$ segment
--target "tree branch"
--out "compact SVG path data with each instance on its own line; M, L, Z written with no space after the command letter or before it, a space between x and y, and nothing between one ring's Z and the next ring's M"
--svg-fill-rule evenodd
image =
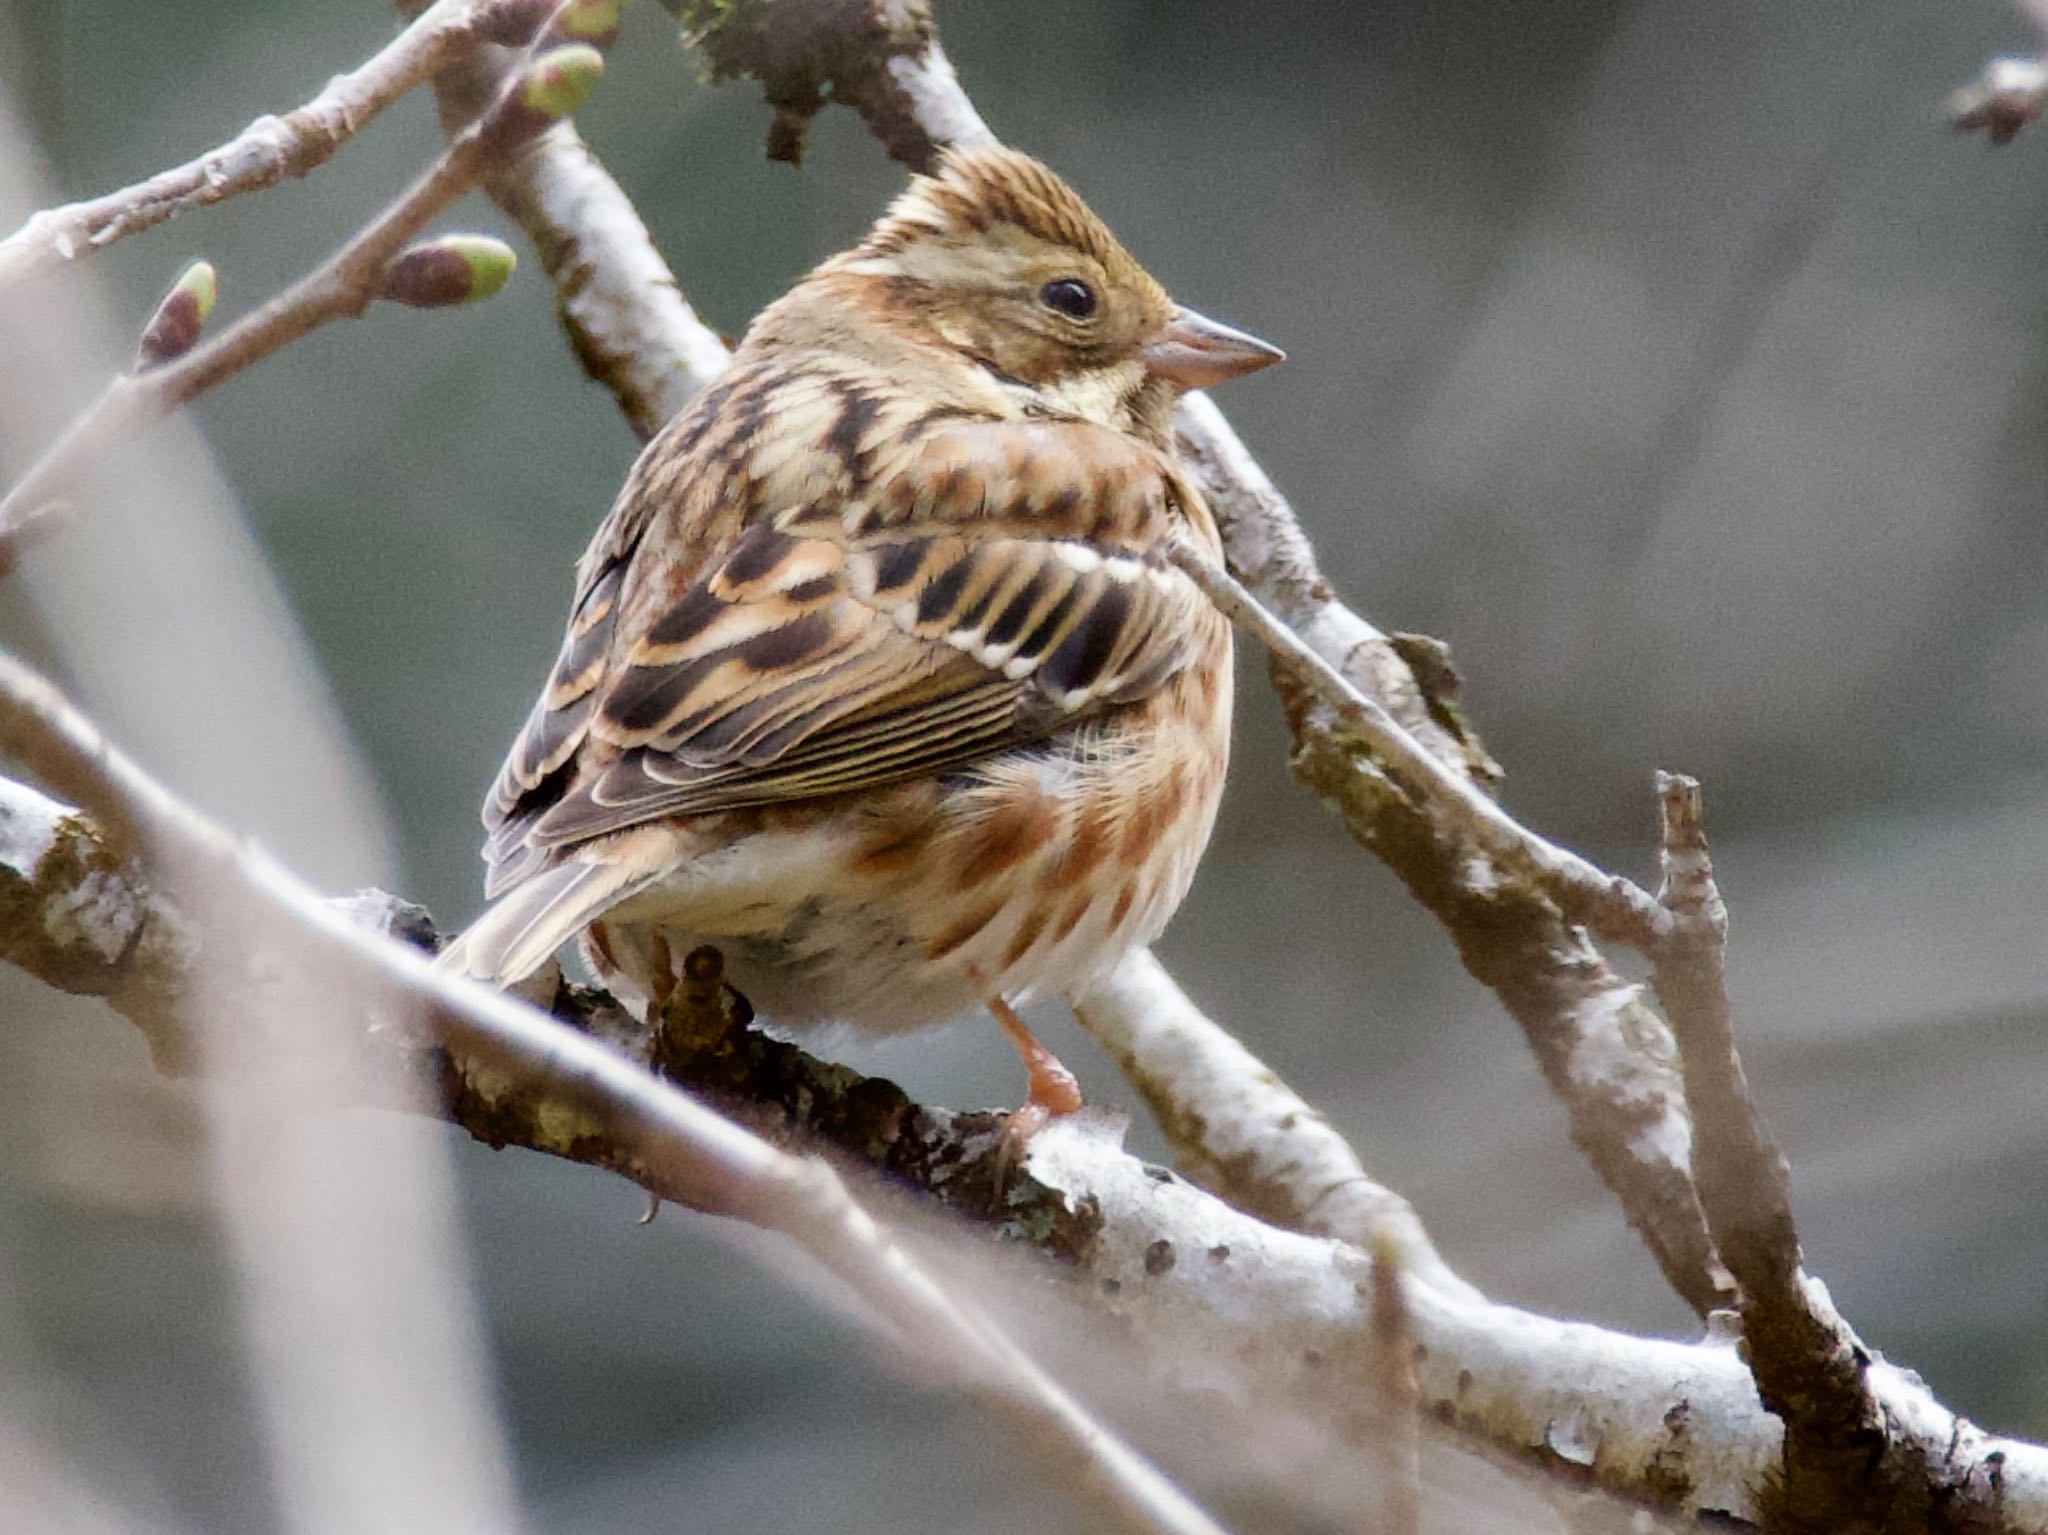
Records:
M1226 1377L1355 1419L1387 1365L1384 1328L1375 1345L1372 1258L1355 1243L1283 1230L1128 1156L1115 1120L1092 1110L1041 1130L1026 1155L1028 1182L997 1203L987 1196L996 1120L910 1105L895 1088L749 1034L703 1050L684 1071L708 1092L746 1094L752 1118L801 1136L813 1132L1058 1258L1086 1277L1092 1306L1128 1323L1163 1381L1211 1391ZM659 1196L783 1228L848 1278L834 1243L871 1239L847 1218L814 1230L804 1210L830 1175L807 1163L801 1197L785 1192L791 1159L657 1084L633 1063L654 1053L648 1030L597 992L564 988L556 1002L567 1029L508 999L452 982L359 924L366 920L415 944L434 940L424 913L382 895L326 904L258 854L207 838L194 850L181 823L171 839L249 883L267 904L318 941L329 960L428 1006L424 1022L395 1030L374 1009L361 1023L366 1047L400 1049L438 1090L436 1109L490 1145L523 1146L620 1173ZM1420 1409L1464 1438L1533 1467L1683 1516L1775 1524L1781 1433L1728 1334L1691 1345L1639 1338L1488 1303L1462 1281L1403 1263L1400 1277ZM163 1041L190 1022L180 987L197 944L240 939L194 932L174 901L101 840L93 823L32 791L0 778L0 956L66 990L105 997L149 1035L160 1059L183 1054ZM1892 1434L1935 1457L1954 1492L1946 1515L1916 1528L1984 1532L2048 1530L2048 1447L1987 1436L1945 1411L1911 1374L1871 1358L1866 1376ZM41 769L90 790L104 811L158 839L158 789L131 790L133 769L73 719L81 738L35 755ZM22 743L19 668L0 661L0 733ZM854 1266L860 1293L894 1284L894 1267L877 1258ZM925 1326L917 1293L878 1310ZM770 1069L745 1063L753 1050L780 1052ZM108 795L95 787L104 772L125 788Z
M1149 950L1128 955L1093 991L1076 1003L1076 1014L1143 1098L1172 1147L1181 1173L1255 1217L1369 1250L1389 1242L1409 1272L1449 1293L1477 1302L1481 1297L1438 1255L1409 1202L1368 1175L1348 1141L1236 1038L1201 1012Z
M1464 762L1447 763L1265 607L1229 573L1214 566L1190 546L1181 543L1173 552L1174 561L1236 625L1259 640L1291 685L1319 704L1328 717L1316 727L1350 738L1339 746L1370 753L1380 773L1420 809L1441 824L1440 835L1490 860L1502 876L1527 883L1555 903L1568 919L1586 923L1594 932L1646 951L1656 944L1665 914L1653 897L1623 876L1610 874L1523 827L1475 785Z
M1719 1250L1739 1285L1744 1344L1763 1404L1785 1422L1784 1472L1770 1499L1776 1526L1793 1530L1944 1528L1945 1505L1968 1496L1981 1468L1939 1453L1891 1421L1872 1375L1874 1357L1806 1271L1791 1207L1789 1169L1761 1119L1735 1044L1725 974L1728 915L1716 883L1704 828L1703 797L1696 779L1658 774L1663 881L1659 897L1672 917L1669 938L1657 951L1652 980L1684 1053L1686 1090L1696 1131L1695 1164L1700 1200Z
M529 237L557 294L557 316L585 373L609 391L639 437L647 440L699 389L724 369L728 350L693 311L631 202L570 122L562 121L487 169L484 191ZM480 45L466 52L433 81L443 127L453 139L500 95L519 63L516 51ZM418 10L419 0L398 0L401 13Z
M10 754L119 832L119 845L145 847L150 867L233 892L276 923L337 983L365 998L364 1039L376 1046L414 1038L443 1052L456 1081L447 1096L503 1145L516 1134L550 1150L622 1172L659 1196L781 1232L849 1286L903 1347L919 1351L992 1409L1054 1478L1079 1489L1090 1506L1145 1535L1221 1535L1217 1527L1152 1467L1114 1437L977 1312L949 1295L872 1220L825 1163L784 1153L657 1079L626 1057L511 998L437 969L419 950L359 925L274 861L198 815L116 750L40 676L0 653L0 737ZM11 959L48 959L75 978L94 955L139 953L165 904L148 896L133 866L79 846L87 831L59 808L9 785L0 843L11 864L3 883ZM152 943L146 963L160 972L170 963L163 943ZM252 934L198 934L198 942L246 943ZM190 931L174 914L164 929Z
M1675 1290L1703 1316L1732 1299L1732 1284L1718 1262L1691 1184L1690 1129L1671 1034L1634 987L1616 975L1556 900L1559 890L1516 879L1398 792L1335 723L1303 671L1276 663L1272 675L1295 733L1295 774L1341 816L1355 838L1389 865L1421 904L1446 926L1468 971L1495 991L1522 1029L1550 1086L1567 1108L1573 1139L1617 1198ZM1456 676L1434 642L1397 643L1336 599L1296 514L1206 395L1186 400L1179 421L1182 450L1196 469L1223 531L1228 559L1248 588L1348 683L1375 698L1455 775L1489 781L1499 773L1456 707ZM1652 942L1658 920L1643 917L1633 896L1622 896L1616 908L1633 938Z
M283 116L260 116L233 139L184 164L104 196L38 212L0 244L0 285L92 254L128 236L150 228L189 208L202 207L304 175L325 162L383 109L407 93L481 38L503 37L523 13L529 32L535 19L531 0L438 0L394 40L358 68L335 77L315 97Z
M332 320L359 315L381 295L386 269L402 248L433 218L473 186L484 167L581 104L602 71L602 56L588 45L570 44L530 56L487 114L460 135L416 182L313 272L214 338L161 367L120 376L55 442L0 502L0 569L11 563L24 543L65 502L53 500L73 476L110 444L149 425L203 392Z

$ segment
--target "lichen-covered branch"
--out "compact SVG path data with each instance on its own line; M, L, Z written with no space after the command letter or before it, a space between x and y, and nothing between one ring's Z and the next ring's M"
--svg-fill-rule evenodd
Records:
M80 800L144 858L143 866L79 845L90 833L71 812L9 782L0 821L0 915L7 917L6 954L18 962L50 961L50 974L92 978L96 954L113 973L96 987L110 998L124 996L123 955L144 953L173 998L178 994L176 943L243 944L261 939L248 933L194 933L174 914L188 905L150 892L140 867L234 896L207 908L258 911L292 946L291 960L364 1001L365 1048L426 1048L446 1063L443 1097L491 1132L622 1172L659 1196L750 1222L789 1237L850 1289L896 1339L987 1405L1046 1471L1117 1527L1147 1535L1221 1535L1217 1527L1160 1474L1104 1428L975 1309L939 1286L869 1215L824 1162L780 1150L654 1076L624 1054L513 999L438 969L417 948L359 923L265 855L200 816L117 751L38 674L0 653L0 742L8 755ZM183 939L147 941L157 926ZM178 1017L173 1001L157 1017Z
M898 1090L754 1035L711 1034L671 1057L696 1088L787 1136L794 1122L1056 1257L1088 1278L1094 1305L1126 1321L1164 1378L1209 1391L1225 1380L1285 1391L1296 1403L1354 1417L1388 1363L1374 1330L1372 1259L1357 1244L1276 1227L1127 1155L1114 1119L1089 1110L1034 1137L1021 1179L999 1203L988 1196L995 1120L914 1106ZM1687 1517L1772 1523L1781 1433L1727 1332L1693 1345L1640 1338L1490 1304L1466 1286L1402 1264L1400 1278L1420 1409L1458 1435L1523 1463ZM401 1050L438 1090L437 1110L490 1144L527 1147L618 1172L663 1198L718 1208L820 1240L803 1203L831 1184L763 1199L745 1192L772 1151L747 1137L743 1168L708 1174L662 1140L678 1104L633 1064L658 1052L649 1032L598 992L558 990L555 1031L510 999L492 998L489 1020L520 1019L513 1044L495 1043L469 1009L485 994L451 984L415 960L382 969L392 947L371 928L413 945L434 941L425 913L381 895L323 904L271 865L257 865L266 899L284 878L295 922L310 901L331 957L350 963L374 945L379 976L431 1001L427 1020L396 1031L364 1018L365 1044ZM102 841L93 822L25 787L0 778L0 956L63 989L103 997L149 1033L161 1059L180 1060L181 986L197 945L222 938L193 931L174 901ZM1929 1529L2048 1531L2048 1448L1988 1436L1948 1414L1916 1378L1873 1358L1866 1375L1893 1434L1941 1457L1956 1501ZM59 774L89 781L100 746L84 741L77 772ZM208 846L206 857L247 856ZM149 828L149 811L125 820Z
M332 79L314 98L281 116L261 115L234 138L196 158L128 187L96 198L38 212L0 244L0 284L89 255L190 208L201 207L305 175L325 162L384 108L407 93L481 38L502 35L524 11L529 32L534 22L532 0L439 0L367 62Z
M1634 987L1614 972L1558 900L1570 884L1516 880L1389 783L1376 757L1337 726L1327 703L1305 687L1299 673L1275 668L1274 681L1295 731L1295 774L1341 816L1356 839L1380 856L1450 933L1469 972L1495 991L1521 1027L1550 1086L1568 1110L1573 1139L1614 1193L1675 1289L1702 1315L1733 1298L1690 1184L1690 1127L1671 1032ZM1484 784L1498 773L1457 710L1455 673L1430 643L1388 637L1335 598L1296 515L1209 399L1194 395L1180 413L1181 441L1216 511L1232 567L1255 596L1356 689L1376 699L1446 766ZM1653 941L1659 921L1642 917L1631 895L1615 906L1639 941ZM1598 913L1597 902L1578 906L1577 921Z
M1696 1345L1650 1340L1473 1300L1410 1277L1403 1280L1420 1407L1433 1419L1528 1465L1695 1520L1769 1527L1782 1429L1763 1407L1732 1335L1717 1332ZM1270 1227L1186 1183L1162 1183L1117 1150L1113 1132L1086 1120L1052 1125L1033 1145L1033 1176L1100 1210L1100 1234L1080 1258L1103 1291L1103 1303L1195 1380L1231 1359L1289 1372L1297 1399L1354 1405L1370 1390L1372 1264L1350 1244ZM1897 1434L1946 1454L1963 1477L1945 1529L2038 1530L2048 1525L2048 1451L2023 1442L1991 1439L1945 1411L1910 1373L1874 1361L1870 1376Z

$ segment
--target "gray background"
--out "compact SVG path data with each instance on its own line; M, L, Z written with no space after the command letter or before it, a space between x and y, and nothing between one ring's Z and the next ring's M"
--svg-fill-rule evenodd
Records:
M2029 45L2023 23L1991 1L1304 4L942 2L948 48L992 125L1065 171L1178 296L1286 345L1291 362L1221 396L1241 432L1298 506L1341 588L1374 621L1449 639L1519 814L1648 879L1654 766L1704 777L1736 924L1732 970L1754 1077L1792 1156L1809 1255L1866 1335L1974 1418L2048 1434L2048 960L2042 946L2048 854L2048 519L2043 519L2048 138L1992 154L1941 129L1941 99L1991 52ZM401 837L402 885L452 923L477 904L474 807L555 646L571 563L634 453L630 433L565 353L532 264L489 306L438 316L388 310L323 333L207 398L197 413L368 757ZM954 1406L893 1381L835 1320L769 1291L709 1223L673 1217L642 1233L632 1192L593 1174L461 1146L464 1211L522 1486L548 1528L1058 1528L1064 1511L1020 1507L1002 1447ZM1688 1323L1575 1155L1514 1031L1427 921L1286 777L1277 711L1256 680L1245 689L1234 782L1211 860L1162 952L1188 987L1354 1136L1370 1166L1413 1197L1455 1264L1500 1297L1630 1326L1682 1332ZM115 1020L0 976L6 1268L39 1402L120 1495L187 1528L269 1529L218 1252L190 1185L190 1114ZM277 0L19 0L0 11L0 72L67 197L133 180L309 93L389 35L381 7ZM655 6L638 7L583 129L638 201L694 303L727 332L870 219L901 178L845 113L821 118L801 173L761 161L766 114L751 87L706 88ZM210 255L237 311L317 260L435 151L431 110L409 100L310 181L182 220L92 263L137 322L185 258ZM1008 1101L1016 1069L979 1021L904 1043L837 1047L942 1102ZM160 1148L161 1188L80 1170L100 1130ZM1124 1090L1069 1023L1046 1032L1103 1101ZM0 588L0 626L33 645L33 619ZM452 222L497 227L480 202Z

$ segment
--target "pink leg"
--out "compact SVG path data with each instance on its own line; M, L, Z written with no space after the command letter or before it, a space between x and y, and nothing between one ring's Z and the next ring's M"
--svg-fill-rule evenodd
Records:
M1005 1125L997 1168L999 1178L1006 1180L1009 1171L1021 1156L1030 1138L1053 1117L1070 1113L1083 1106L1076 1078L1028 1029L1007 1002L999 997L989 999L988 1007L1027 1070L1028 1090L1025 1104L1012 1112Z

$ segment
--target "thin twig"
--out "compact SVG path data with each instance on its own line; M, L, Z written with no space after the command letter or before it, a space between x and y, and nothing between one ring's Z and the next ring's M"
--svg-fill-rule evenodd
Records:
M1617 1198L1674 1289L1702 1316L1732 1301L1733 1285L1715 1254L1690 1178L1690 1126L1671 1033L1658 1015L1542 890L1511 879L1369 770L1289 670L1274 666L1273 679L1295 729L1294 774L1339 812L1357 840L1385 862L1452 936L1467 971L1494 991L1517 1023L1552 1089L1568 1111L1573 1139ZM1336 598L1295 511L1206 394L1185 399L1177 423L1182 453L1195 469L1220 525L1231 567L1270 611L1358 689L1373 697L1458 777L1490 782L1499 772L1455 708L1455 675L1426 642L1397 643Z
M630 200L580 136L572 122L558 123L485 172L482 189L528 236L556 292L558 318L585 373L608 390L638 435L646 440L726 365L728 350L692 309ZM518 56L507 49L482 46L468 52L433 81L445 132L453 139L501 92ZM400 0L401 12L417 7L417 0Z
M491 111L458 137L417 181L314 271L214 338L164 366L119 377L56 441L0 502L0 569L13 561L25 539L68 502L56 499L74 476L105 449L325 323L361 314L377 298L386 266L427 223L474 185L482 169L580 103L602 67L601 56L588 47L570 45L530 59L524 72L501 93Z
M1404 1266L1399 1248L1389 1239L1371 1245L1371 1344L1375 1415L1375 1445L1381 1466L1381 1529L1385 1535L1421 1535L1419 1396L1415 1364L1417 1343L1406 1295Z
M525 0L438 0L396 38L358 68L334 77L315 97L281 117L267 114L250 123L239 135L196 158L136 184L96 198L38 212L0 244L0 285L51 266L81 259L190 208L201 207L304 175L322 164L383 109L415 88L481 37L499 34L505 13L527 8Z
M283 921L342 982L360 984L369 995L407 998L419 1005L434 1039L472 1065L507 1073L558 1103L594 1116L665 1196L785 1234L852 1289L906 1348L920 1351L991 1406L1059 1479L1084 1489L1091 1506L1115 1515L1123 1528L1148 1535L1221 1535L1217 1526L1157 1471L1104 1428L979 1313L948 1294L872 1220L824 1163L786 1154L660 1081L627 1059L514 999L438 969L418 950L352 923L289 870L187 807L115 747L44 678L0 652L0 737L10 755L165 863L246 896Z
M1728 918L1714 875L1704 829L1703 798L1697 779L1660 772L1656 780L1660 809L1661 902L1670 914L1668 937L1655 953L1653 984L1684 1052L1684 1078L1694 1117L1696 1176L1702 1204L1729 1266L1748 1292L1754 1280L1776 1290L1800 1263L1790 1205L1789 1169L1761 1120L1735 1045L1724 969Z
M1661 772L1657 776L1663 880L1659 897L1672 917L1668 937L1655 953L1653 982L1683 1052L1686 1091L1695 1128L1695 1179L1704 1212L1723 1259L1740 1287L1744 1341L1760 1397L1786 1424L1783 1484L1775 1491L1779 1514L1789 1529L1847 1528L1875 1512L1942 1496L1938 1479L1916 1454L1902 1454L1870 1375L1872 1356L1805 1270L1791 1206L1789 1169L1758 1112L1734 1039L1725 968L1728 915L1717 885L1704 828L1703 798L1697 779Z
M1666 915L1649 892L1530 832L1472 783L1468 775L1450 769L1376 700L1367 696L1268 610L1231 575L1183 541L1172 550L1172 558L1222 612L1259 641L1290 675L1329 709L1338 728L1353 735L1404 793L1442 818L1455 840L1485 855L1504 872L1528 880L1556 902L1565 913L1599 932L1645 950L1655 946Z

